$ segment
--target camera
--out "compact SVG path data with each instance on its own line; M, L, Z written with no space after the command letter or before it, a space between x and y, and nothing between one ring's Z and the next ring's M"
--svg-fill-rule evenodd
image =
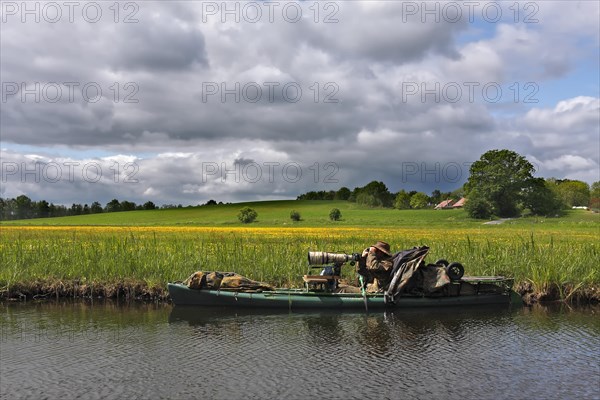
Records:
M352 265L356 262L360 260L360 253L345 254L347 253L341 253L319 252L321 251L312 252L308 251L308 259L309 265L343 264L349 261Z

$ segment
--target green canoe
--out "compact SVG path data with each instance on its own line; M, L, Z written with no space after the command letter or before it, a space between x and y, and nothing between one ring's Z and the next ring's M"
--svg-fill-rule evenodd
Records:
M362 294L309 291L305 289L280 289L273 291L262 291L248 292L229 290L190 289L186 285L178 283L168 283L168 290L174 305L216 306L248 308L274 308L294 310L299 309L319 309L328 310L365 309L365 300ZM408 296L399 298L395 304L385 304L383 293L366 294L366 304L369 310L392 308L408 308L504 304L508 305L512 302L521 302L520 297L510 289L500 293L490 293L484 292L465 295L429 297L419 296ZM491 279L499 280L504 278L482 278L478 280L471 280L470 283L484 282L489 283Z

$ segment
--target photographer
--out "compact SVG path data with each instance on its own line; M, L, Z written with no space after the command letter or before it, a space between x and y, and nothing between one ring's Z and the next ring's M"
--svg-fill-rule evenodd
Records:
M389 285L391 280L392 260L392 255L389 244L379 240L376 244L363 251L361 258L358 264L358 273L366 277L367 285L367 292L373 292L384 291Z

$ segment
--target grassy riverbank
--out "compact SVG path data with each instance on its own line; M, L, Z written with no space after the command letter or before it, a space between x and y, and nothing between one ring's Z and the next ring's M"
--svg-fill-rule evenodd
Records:
M357 208L351 203L339 202L344 218L340 225L326 219L333 202L267 202L259 212L259 222L246 227L231 220L241 205L216 206L173 210L106 214L66 218L22 221L20 227L14 223L0 225L0 284L2 298L39 295L165 298L166 282L184 279L196 270L235 271L252 278L281 286L302 286L301 276L307 272L306 251L358 252L378 239L390 242L394 251L419 245L431 246L430 261L440 258L463 262L467 275L502 275L514 277L520 292L536 299L600 300L599 215L583 211L571 212L562 219L519 219L496 225L486 225L468 218L462 210L430 211L367 210ZM301 211L304 221L293 223L288 219L291 208ZM349 279L354 279L353 267L347 267L343 274Z

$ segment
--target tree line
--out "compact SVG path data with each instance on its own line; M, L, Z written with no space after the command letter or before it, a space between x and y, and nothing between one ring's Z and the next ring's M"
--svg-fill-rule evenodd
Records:
M102 206L100 202L96 201L89 204L80 204L74 203L69 207L62 205L56 205L45 200L35 201L25 195L21 195L15 198L0 198L0 221L5 220L9 220L41 218L71 216L93 214L127 211L149 210L181 208L185 207L181 204L164 204L160 207L155 205L152 201L148 201L142 204L137 204L131 201L114 199ZM223 202L217 202L212 199L199 206L223 205Z
M69 207L62 205L56 205L45 200L35 201L25 195L21 195L15 198L0 198L0 220L8 220L40 218L70 216L124 211L147 210L153 210L158 208L152 201L148 201L143 204L138 204L128 201L121 201L114 199L102 206L99 202L95 201L90 204L78 204L74 203ZM164 205L163 208L172 208L178 206L168 205Z
M389 191L388 187L382 181L373 181L362 187L357 187L351 190L345 186L336 191L311 191L297 197L297 200L345 200L369 207L375 207L405 209L419 209L433 206L448 198L462 196L462 188L451 192L442 192L438 189L434 190L430 196L422 192L401 190L395 193Z
M564 209L574 207L588 207L596 210L600 208L600 182L596 182L591 185L579 180L534 177L535 168L526 158L513 151L505 150L491 150L483 154L480 159L471 165L469 178L465 185L451 192L442 192L436 189L429 195L422 192L400 190L396 193L391 193L383 182L373 181L362 187L357 187L352 190L344 186L337 191L311 191L297 197L298 200L345 200L366 206L402 209L419 209L432 207L447 199L457 200L462 197L466 197L465 209L472 218L511 217L528 214L534 215L553 216L560 215Z

